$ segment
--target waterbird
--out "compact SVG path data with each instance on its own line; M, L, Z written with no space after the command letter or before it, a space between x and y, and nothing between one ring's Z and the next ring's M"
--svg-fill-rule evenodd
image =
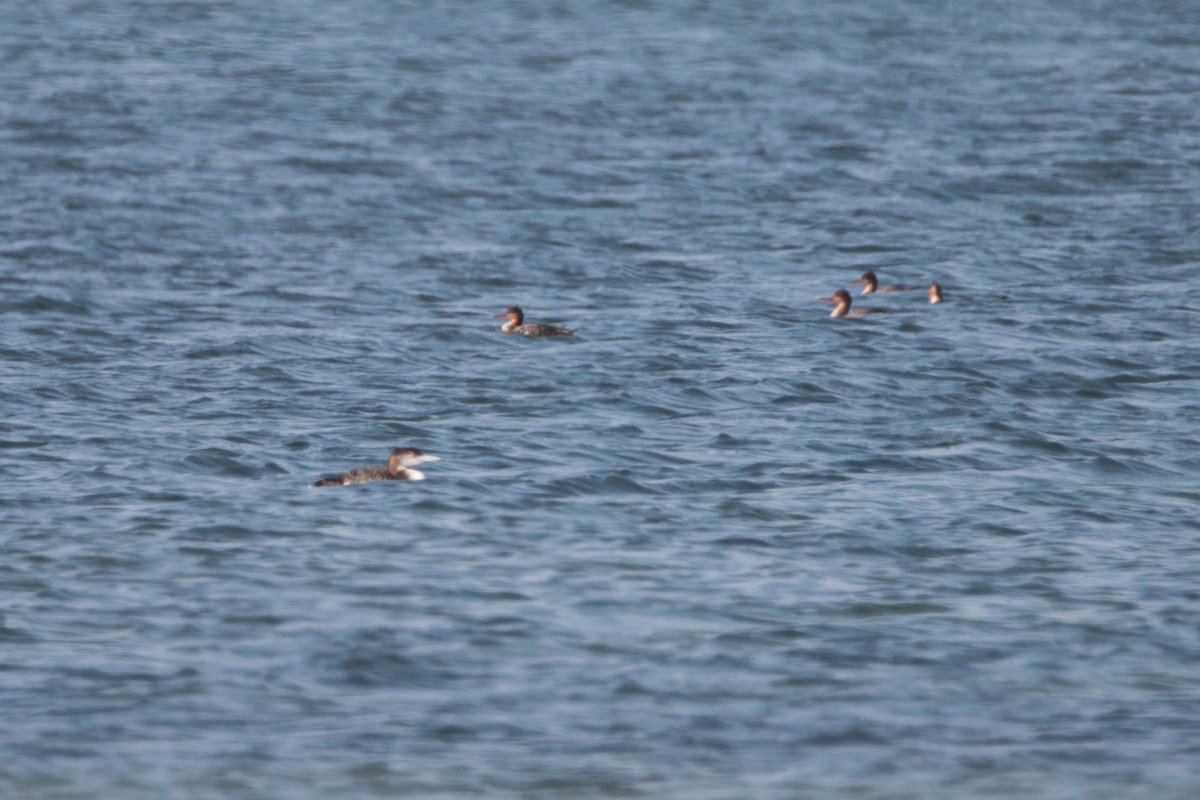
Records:
M823 302L832 302L837 305L829 315L832 318L849 317L856 318L875 313L888 314L893 312L888 309L871 308L851 310L852 300L850 293L844 289L840 289L834 292L832 296L821 298Z
M917 290L923 288L918 286L900 285L879 286L877 277L873 271L869 271L862 274L860 278L852 280L851 283L863 285L862 295L872 294L877 292L882 293Z
M573 333L572 329L540 323L524 323L524 313L519 306L511 306L503 314L496 314L496 318L507 317L508 321L501 326L500 330L507 333L519 333L529 336L546 336L569 335Z
M311 485L313 487L336 486L387 480L425 480L425 474L418 470L409 468L421 463L441 460L438 456L425 453L416 448L404 447L392 451L386 465L374 465L357 468L342 474L322 477Z

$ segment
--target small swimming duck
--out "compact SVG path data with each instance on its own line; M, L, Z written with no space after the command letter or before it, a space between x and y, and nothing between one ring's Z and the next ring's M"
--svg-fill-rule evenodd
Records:
M424 453L417 448L406 448L393 449L386 465L375 465L358 468L342 474L323 477L310 485L313 487L336 486L387 480L425 480L425 474L418 470L408 468L420 463L441 460L437 456Z
M929 304L937 304L943 302L943 297L940 285L935 281L930 284L928 292L929 292Z
M878 292L883 293L918 290L922 288L918 286L899 285L879 286L877 277L873 271L868 271L859 278L851 281L854 284L862 284L864 287L861 294L866 295Z
M517 306L511 306L503 314L496 314L496 318L507 317L508 321L501 326L500 330L507 333L519 333L529 336L547 336L570 335L574 332L572 329L540 323L524 323L524 314L521 308Z
M836 303L834 310L828 315L832 318L848 317L857 318L872 314L889 314L894 312L888 309L869 308L851 310L852 299L850 293L844 289L838 289L832 296L821 298L822 301Z

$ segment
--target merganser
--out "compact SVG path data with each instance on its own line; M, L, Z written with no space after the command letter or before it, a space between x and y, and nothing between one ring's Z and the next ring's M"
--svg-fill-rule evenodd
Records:
M519 333L529 336L545 336L568 335L573 333L572 329L539 323L523 323L524 314L521 308L517 306L511 306L503 314L496 314L496 318L507 317L509 321L503 324L499 330L508 333Z
M834 310L828 315L832 318L849 317L856 318L861 317L874 313L888 314L893 312L887 309L880 309L872 308L851 310L852 299L850 293L844 289L838 289L832 296L821 298L822 301L836 303Z
M918 290L922 287L903 285L879 286L877 277L874 272L868 271L859 278L851 281L854 284L862 284L864 287L861 294L866 295L878 292L883 293L902 291Z
M392 451L386 465L375 465L358 468L342 474L323 477L310 485L314 487L342 485L388 480L422 480L426 478L422 471L407 468L423 462L441 460L437 456L424 453L415 448L399 448Z
M943 302L943 297L940 285L936 282L932 282L929 287L929 304L935 304Z

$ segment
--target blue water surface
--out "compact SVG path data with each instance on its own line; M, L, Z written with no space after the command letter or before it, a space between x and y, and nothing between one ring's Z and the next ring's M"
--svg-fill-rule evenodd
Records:
M1200 17L1184 2L943 3L920 0L701 2L136 2L52 0L5 6L0 32L0 772L0 796L18 798L633 798L845 800L1191 798L1200 796L1200 144ZM438 454L424 481L310 490L315 477L378 462L403 444ZM835 320L821 299L870 269L886 284L942 284L947 302L930 306L922 290L855 298L855 306L896 312ZM578 333L544 340L500 334L495 315L511 304Z

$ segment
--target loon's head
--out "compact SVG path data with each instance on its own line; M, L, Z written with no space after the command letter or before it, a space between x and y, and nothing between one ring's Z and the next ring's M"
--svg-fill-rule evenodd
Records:
M397 448L390 453L387 466L388 472L397 476L408 468L424 462L437 461L441 459L436 455L427 454L415 448ZM425 476L418 471L412 469L411 479L420 479Z

